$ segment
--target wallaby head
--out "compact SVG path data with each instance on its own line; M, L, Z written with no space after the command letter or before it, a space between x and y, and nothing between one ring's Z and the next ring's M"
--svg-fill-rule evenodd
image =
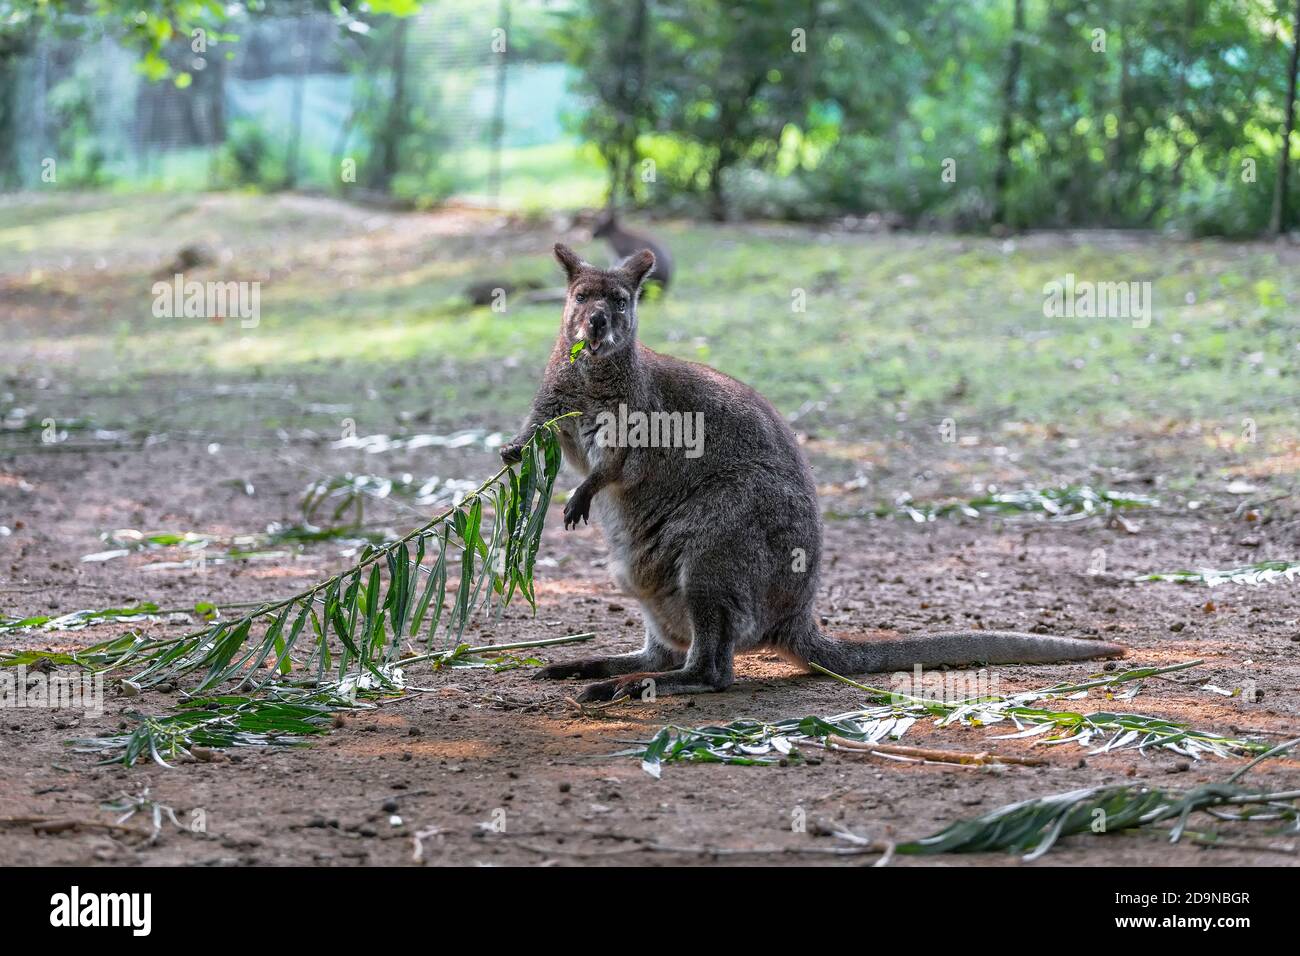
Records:
M654 253L642 249L615 269L603 270L581 259L565 245L557 243L554 251L568 278L562 330L566 344L572 346L581 339L592 360L602 360L635 346L637 327L637 302L642 285L655 263Z

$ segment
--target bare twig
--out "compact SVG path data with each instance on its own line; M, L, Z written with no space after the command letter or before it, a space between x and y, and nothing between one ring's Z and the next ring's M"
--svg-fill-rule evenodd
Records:
M829 749L843 750L869 754L878 754L911 757L935 762L968 765L985 765L991 763L1013 764L1028 766L1045 766L1049 762L1043 759L994 754L989 752L971 753L893 744L858 741L832 734L825 738Z

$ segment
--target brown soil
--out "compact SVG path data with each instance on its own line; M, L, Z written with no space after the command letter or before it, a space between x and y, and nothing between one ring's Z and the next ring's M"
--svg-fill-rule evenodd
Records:
M528 670L413 672L412 681L432 691L345 718L340 728L307 749L242 751L172 768L102 766L64 741L112 730L133 707L160 713L179 699L173 692L125 700L110 690L105 714L73 722L50 710L8 710L0 714L0 864L412 863L419 831L424 863L737 862L750 858L636 850L650 841L685 848L830 847L834 840L791 831L792 815L801 808L813 832L823 823L881 840L912 837L1011 801L1088 785L1138 780L1180 786L1223 778L1243 760L1189 762L1167 751L1089 756L1073 745L1039 749L1049 766L987 770L923 765L812 751L816 765L759 768L669 764L656 782L630 758L610 756L622 739L648 737L658 726L835 713L856 706L853 689L809 676L770 656L741 660L736 684L724 694L623 704L584 715L564 701L577 685L532 682ZM1219 511L1152 515L1135 535L1096 520L1073 525L991 519L928 524L861 519L829 521L822 607L830 631L870 637L952 626L1016 627L1105 636L1129 647L1133 664L1163 664L1204 657L1205 666L1152 681L1126 707L1221 731L1257 731L1278 742L1300 731L1300 670L1296 656L1300 602L1292 585L1217 588L1127 583L1138 570L1239 560L1241 537L1262 533ZM182 608L199 599L235 601L275 596L346 565L334 545L316 545L294 560L142 574L137 565L160 558L153 554L84 565L78 557L101 547L94 533L131 515L139 526L238 530L290 513L298 490L278 464L253 450L224 449L215 467L192 447L165 444L148 451L21 455L2 467L13 532L5 541L3 591L9 611L32 613L157 599ZM554 519L546 531L536 618L513 606L500 626L481 626L469 636L474 643L503 642L595 630L600 650L631 649L640 639L639 613L606 579L603 544L595 527L565 533ZM1295 857L1257 849L1170 846L1151 835L1069 838L1047 861L1073 864L1278 863ZM206 834L165 826L156 842L98 826L116 818L101 805L146 789L187 824L203 810ZM991 741L991 731L916 726L904 741L921 746L1024 754L1023 741ZM998 668L1002 689L1027 688L1097 673L1098 664ZM126 629L108 625L80 631L9 638L15 647L80 647ZM490 474L491 453L462 451L435 455L441 473ZM1300 761L1278 759L1251 774L1260 786L1296 787ZM1246 845L1288 842L1254 826L1223 826L1223 832ZM771 854L763 862L857 863L866 858ZM1279 513L1261 532L1295 544L1295 519ZM1015 864L1012 855L982 854L923 862ZM251 498L222 483L231 474L247 475L258 490ZM57 820L60 832L39 833L12 818ZM1096 547L1108 551L1107 574L1086 573ZM1227 699L1202 688L1205 683L1248 693ZM158 624L144 630L176 633L184 624ZM554 661L576 651L558 647L546 655ZM505 833L487 828L504 811ZM1080 707L1108 706L1097 693Z

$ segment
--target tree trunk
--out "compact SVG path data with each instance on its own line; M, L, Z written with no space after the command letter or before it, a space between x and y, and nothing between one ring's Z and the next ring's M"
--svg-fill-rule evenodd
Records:
M1197 119L1191 101L1189 79L1193 64L1192 35L1196 22L1198 0L1185 0L1180 58L1178 90L1178 100L1174 111L1183 117L1186 128L1197 135L1198 129ZM1176 201L1181 190L1185 165L1190 153L1198 148L1200 137L1196 135L1196 142L1184 146L1180 143L1176 145L1179 155L1167 179L1167 196ZM1149 218L1154 218L1154 211Z
M1116 112L1117 118L1116 135L1110 145L1110 165L1108 198L1110 226L1121 224L1121 219L1127 215L1127 195L1125 173L1128 158L1127 141L1127 127L1130 117L1129 86L1128 82L1131 57L1130 47L1125 33L1123 15L1121 10L1121 18L1116 30L1121 47L1120 54Z
M1013 27L1007 69L1002 92L1002 113L997 164L994 180L994 222L1000 225L1006 225L1007 214L1006 191L1009 184L1016 101L1016 88L1018 83L1022 56L1022 38L1025 26L1024 0L1014 0Z
M727 205L722 183L722 172L727 164L723 156L723 148L719 146L719 151L712 166L709 185L711 201L710 215L715 221L724 222L727 218Z
M1280 236L1287 229L1288 184L1290 155L1290 140L1294 130L1297 87L1297 70L1300 63L1300 0L1297 1L1293 24L1293 42L1289 66L1287 90L1287 107L1269 231L1272 236Z
M625 148L625 167L623 179L624 195L630 205L637 205L637 143L639 136L644 97L647 18L647 0L637 0L631 23L626 111Z
M23 180L20 172L18 116L18 92L17 87L22 56L28 51L27 29L21 32L0 36L0 191L22 188Z
M405 56L407 31L409 18L402 18L396 23L392 63L393 85L389 112L379 142L379 156L375 174L370 179L372 187L384 193L388 192L399 168L399 152L406 125L405 84Z

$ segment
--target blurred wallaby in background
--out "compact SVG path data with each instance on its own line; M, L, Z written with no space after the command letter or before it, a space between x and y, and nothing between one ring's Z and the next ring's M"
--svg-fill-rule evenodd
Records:
M672 261L665 247L654 239L644 234L627 231L620 227L615 212L611 209L602 213L595 223L592 234L594 238L605 238L622 261L644 249L649 249L654 255L654 266L645 281L658 281L666 292L669 285L672 272Z

